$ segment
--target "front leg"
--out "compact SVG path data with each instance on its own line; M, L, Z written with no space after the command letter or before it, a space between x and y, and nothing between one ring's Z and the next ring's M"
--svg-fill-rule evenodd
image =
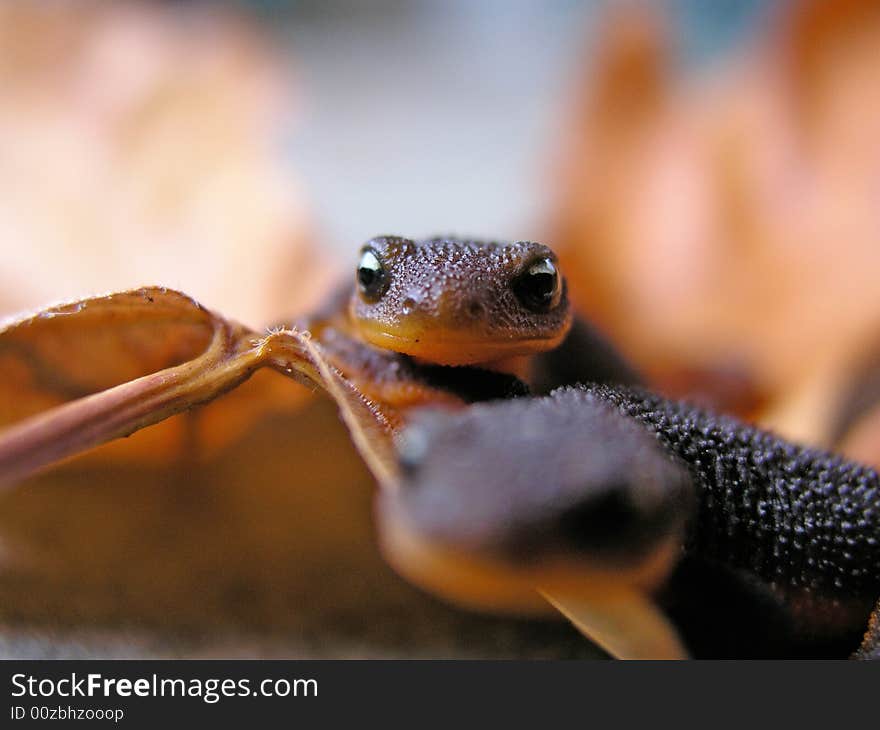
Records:
M714 632L723 631L724 656L842 656L850 653L877 598L880 579L879 523L880 476L876 471L833 454L797 446L738 421L635 389L595 385L560 389L548 398L524 398L477 405L455 414L427 413L398 442L402 488L383 495L378 511L385 535L406 534L408 542L385 540L390 561L407 576L457 603L496 610L525 610L522 587L535 586L553 598L568 615L572 606L587 606L575 617L588 634L597 627L607 639L609 611L596 612L624 594L655 598L686 633L683 639L699 655L716 655ZM878 654L877 609L861 653L865 658ZM673 571L683 560L704 566L707 575ZM723 609L706 611L709 600ZM625 629L614 626L618 639Z

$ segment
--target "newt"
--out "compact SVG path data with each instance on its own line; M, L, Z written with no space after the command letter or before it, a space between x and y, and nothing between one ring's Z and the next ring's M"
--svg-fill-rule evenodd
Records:
M861 644L858 656L875 656L880 590L880 480L873 470L830 454L797 446L736 420L630 387L640 380L621 356L585 323L575 322L556 256L549 247L533 242L483 242L451 238L416 241L394 236L372 238L360 251L354 283L336 293L322 314L305 323L332 360L363 391L398 409L486 401L453 414L421 414L400 442L401 485L378 496L377 511L387 558L404 576L457 603L486 610L524 614L545 613L551 602L570 617L611 652L624 656L667 654L707 656L845 656ZM527 399L576 382L587 384Z
M631 639L647 626L665 632L664 616L677 631L689 655L719 657L880 657L880 477L875 470L826 451L799 446L743 422L636 388L603 384L562 388L545 397L478 404L458 414L423 412L407 430L399 448L403 474L399 489L379 495L377 510L389 560L412 580L460 605L529 614L544 608L536 586L552 595L565 595L576 623L610 652L626 656L653 656L656 634L638 646ZM660 608L660 624L647 606Z
M878 656L880 559L880 481L875 471L827 452L800 447L744 423L639 389L639 376L594 329L573 317L564 278L552 250L536 242L480 242L446 237L419 241L384 235L368 242L360 251L353 278L311 317L263 335L211 313L183 294L154 287L61 305L10 324L2 331L8 345L48 331L50 344L62 349L76 322L124 318L121 331L147 312L209 327L210 341L198 357L33 414L0 435L0 475L10 483L60 458L126 434L216 397L268 366L325 391L336 401L356 446L381 485L375 503L384 553L402 575L462 606L532 615L557 610L615 657L751 656Z
M354 281L342 284L315 313L294 323L297 329L309 331L332 363L367 396L387 406L401 410L428 404L455 407L481 400L543 392L568 382L571 370L594 382L639 382L637 373L593 327L574 317L556 255L548 246L532 241L498 242L445 237L416 240L395 236L378 236L365 243L358 256Z

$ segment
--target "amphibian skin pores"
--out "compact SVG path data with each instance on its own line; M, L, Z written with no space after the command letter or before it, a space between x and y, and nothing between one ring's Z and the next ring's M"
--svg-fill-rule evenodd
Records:
M458 603L518 611L535 608L535 585L580 594L585 602L621 589L645 592L670 615L691 652L697 656L848 656L860 646L880 592L880 479L874 470L828 453L794 445L759 429L639 390L611 385L559 389L549 397L480 404L454 415L428 411L406 433L399 452L404 476L399 490L380 496L377 509L390 560L409 577ZM865 637L859 654L867 658L878 653L875 610L873 633Z

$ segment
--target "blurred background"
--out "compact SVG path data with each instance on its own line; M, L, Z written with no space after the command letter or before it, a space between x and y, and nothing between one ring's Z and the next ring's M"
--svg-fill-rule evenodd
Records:
M553 200L553 172L547 161L560 154L561 139L571 115L571 95L592 62L588 50L596 44L610 3L557 0L549 2L434 2L423 0L414 2L345 3L298 3L291 9L283 39L297 59L303 106L300 127L290 140L291 157L307 184L314 212L332 243L348 256L353 243L380 231L403 231L415 237L450 231L492 239L537 238L547 233L543 225ZM680 2L634 4L633 16L660 11L687 43L675 51L675 62L682 70L697 71L721 58L741 33L760 18L753 0L729 0L718 3Z
M626 2L413 0L261 2L32 2L0 4L0 316L54 302L151 283L180 288L222 314L258 328L309 309L338 277L349 276L359 244L380 232L417 237L439 233L545 241L559 252L576 304L661 390L736 412L804 442L834 447L871 463L880 462L880 286L880 9L875 0L755 0ZM30 481L30 489L3 498L0 538L8 558L0 579L4 632L0 650L10 655L127 654L166 655L573 655L587 650L568 628L461 616L398 582L374 552L369 515L370 483L327 404L296 403L307 410L229 433L226 451L201 460L192 447L165 448L193 433L179 418ZM201 418L230 423L212 403ZM318 459L329 447L344 455L332 465ZM127 449L142 461L115 460Z
M289 249L304 240L344 268L362 241L384 231L419 237L443 232L512 239L542 236L556 195L554 160L566 154L564 138L573 113L572 97L597 61L589 51L601 40L611 2L443 2L399 0L306 2L41 2L6 3L2 11L4 190L2 271L19 282L4 297L5 312L136 283L165 283L195 290L209 305L258 325L279 313L244 302L236 309L242 286L256 290L267 284L258 259L285 259L271 243L286 236ZM674 64L682 73L700 74L726 56L737 39L772 12L754 0L731 0L712 4L678 1L632 5L633 20L645 13L672 24L683 42L674 51ZM200 292L202 279L241 270L245 279Z

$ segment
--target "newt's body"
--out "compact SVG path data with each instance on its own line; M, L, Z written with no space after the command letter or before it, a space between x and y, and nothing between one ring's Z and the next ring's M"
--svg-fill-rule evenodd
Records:
M428 414L410 430L400 450L406 473L400 490L383 498L379 514L387 520L392 560L409 576L459 602L489 606L494 598L473 592L483 574L498 580L496 609L521 609L530 585L561 591L587 602L625 588L646 592L675 620L690 650L704 656L845 656L858 648L880 594L880 476L872 469L828 453L796 446L759 429L639 390L605 386L558 390L550 397L478 405L457 415ZM422 572L426 554L445 555L447 571ZM866 656L878 651L876 627L860 650Z
M742 424L638 391L598 384L584 390L560 390L551 396L477 405L458 413L434 414L408 430L401 446L401 488L380 496L378 511L388 559L409 577L459 604L530 614L548 608L536 587L604 646L625 655L678 652L677 638L651 606L657 602L682 630L687 648L709 656L847 654L857 646L880 588L880 481L875 471L820 452L803 449ZM354 287L339 293L324 313L305 323L333 363L369 397L401 410L420 405L454 405L524 394L545 392L554 386L577 382L631 383L637 380L621 358L582 324L573 324L564 283L551 250L536 242L484 243L454 239L412 240L381 236L362 248ZM862 649L865 657L876 650L876 622ZM637 640L619 640L621 631L637 634Z

